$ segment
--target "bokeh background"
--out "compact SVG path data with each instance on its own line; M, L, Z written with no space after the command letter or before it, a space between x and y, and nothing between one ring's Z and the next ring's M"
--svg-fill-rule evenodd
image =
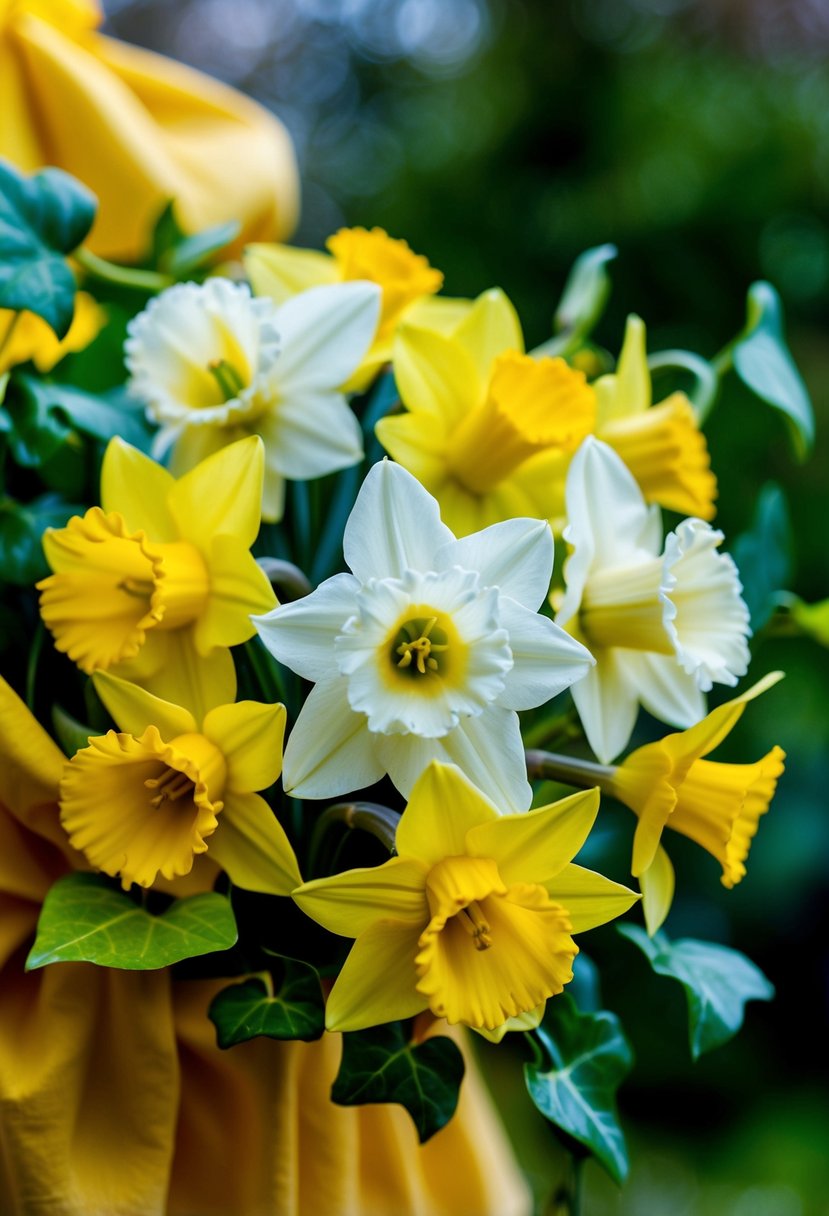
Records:
M777 286L786 308L789 342L814 399L819 442L809 463L796 464L780 418L730 379L706 430L722 492L718 522L731 540L749 526L759 487L774 479L788 497L794 562L789 586L810 602L829 596L827 473L829 469L829 3L825 0L319 0L104 0L108 32L191 63L239 87L277 112L292 133L300 163L305 203L295 243L318 247L341 224L383 225L443 269L449 294L470 295L497 283L516 301L531 346L549 337L552 312L569 267L580 250L609 241L618 245L613 294L596 338L617 351L627 312L636 311L648 321L650 349L684 346L711 357L742 326L748 283L766 277ZM746 951L778 987L773 1006L750 1005L740 1038L691 1065L680 987L650 974L642 957L609 928L583 943L602 968L605 1004L624 1019L638 1062L619 1099L632 1150L632 1175L622 1195L591 1165L587 1182L587 1216L823 1216L829 1212L829 1102L827 1098L827 869L829 865L829 653L810 641L763 635L757 639L752 674L784 667L787 681L751 708L718 758L756 759L776 741L789 753L788 770L751 854L748 878L733 893L721 889L715 862L678 837L670 841L681 890L667 927L672 935L719 940ZM553 1138L522 1096L518 1049L487 1056L500 1100L543 1211L562 1163ZM593 847L621 880L632 824L613 819Z

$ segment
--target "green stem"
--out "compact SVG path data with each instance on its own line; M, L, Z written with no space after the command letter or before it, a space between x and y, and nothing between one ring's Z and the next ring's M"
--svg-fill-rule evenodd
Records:
M531 780L538 779L558 781L581 788L592 788L598 785L604 789L610 789L616 770L614 766L605 766L590 761L577 759L543 751L527 750L526 757L528 776Z
M310 594L313 589L311 584L307 577L301 569L293 563L285 560L266 556L257 559L257 563L262 569L275 589L281 589L289 594L280 598L282 602L288 601L293 602Z
M330 827L336 823L340 823L350 830L363 830L373 835L393 854L395 847L396 828L400 818L400 814L382 805L365 802L351 802L337 804L328 808L320 817L315 826L310 848L309 868L313 874L322 840Z
M571 1171L570 1208L572 1216L581 1216L583 1201L583 1186L585 1157L573 1155L571 1159Z
M25 692L27 706L31 712L35 714L35 704L37 672L45 635L45 629L41 621L36 628L27 664Z
M152 271L120 266L106 260L93 253L85 247L81 246L72 255L74 259L88 275L101 281L146 293L156 293L172 285L175 281L171 276Z
M651 372L677 368L690 372L695 377L696 387L689 393L699 424L703 422L713 407L719 388L720 373L716 366L692 352L680 350L668 350L653 354L648 359L648 366Z
M547 749L554 745L571 739L581 734L581 729L575 714L568 712L566 715L543 719L524 730L523 734L525 748L532 749L543 747Z

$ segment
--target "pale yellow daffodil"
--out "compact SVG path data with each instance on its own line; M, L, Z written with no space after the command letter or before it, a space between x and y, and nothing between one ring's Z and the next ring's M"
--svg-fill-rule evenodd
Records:
M281 773L285 707L246 701L213 707L199 719L183 707L165 701L125 681L103 673L95 677L96 689L121 730L95 737L66 764L60 787L60 818L72 847L83 853L92 866L120 879L126 890L133 882L148 888L160 875L168 881L189 873L197 856L207 852L242 888L280 895L289 894L301 879L293 850L282 827L258 791L269 787Z
M432 267L424 256L414 253L405 241L392 238L380 228L358 228L342 228L326 241L329 254L282 245L252 245L245 252L245 268L255 293L281 304L310 288L344 282L365 281L377 284L382 290L381 310L373 343L346 387L363 389L383 365L391 360L394 335L403 320L416 320L418 324L448 324L468 307L467 302L434 298L443 283L443 274Z
M417 781L396 832L396 856L378 867L350 871L304 884L293 895L300 908L330 931L357 939L327 1000L326 1023L329 1029L354 1030L412 1016L426 1009L445 1020L490 1032L534 1012L569 982L577 949L571 935L601 924L626 911L638 897L634 892L571 862L593 825L599 806L598 790L588 791L524 814L504 815L456 767L432 762Z
M413 473L439 502L443 519L461 537L499 521L519 516L547 519L557 512L560 494L557 476L563 453L575 447L592 428L595 414L594 393L582 372L572 369L561 358L535 358L524 354L523 336L514 308L502 291L492 289L479 297L450 330L439 333L412 320L399 329L393 356L395 376L406 413L382 418L376 426L377 437L393 458Z
M71 519L65 528L45 532L44 551L54 574L38 583L42 619L55 637L55 645L88 673L113 667L168 697L183 697L185 690L204 686L198 705L225 700L233 664L227 648L247 640L255 631L248 616L272 608L277 601L267 578L248 550L259 530L264 457L261 439L252 436L219 451L178 480L141 452L117 438L109 443L102 466L101 505Z
M189 232L234 219L242 224L241 240L282 240L294 226L298 208L298 177L292 145L282 124L267 110L235 90L185 66L141 48L115 41L96 32L104 14L97 0L0 0L0 153L28 173L54 163L86 183L100 199L100 208L90 239L91 248L106 257L132 260L144 254L151 225L167 201L175 199L178 218Z
M82 350L92 342L106 323L106 314L87 292L78 292L75 298L75 310L71 326L63 340L59 339L43 319L31 312L17 313L0 309L0 375L16 365L30 360L41 373L49 372L65 355Z

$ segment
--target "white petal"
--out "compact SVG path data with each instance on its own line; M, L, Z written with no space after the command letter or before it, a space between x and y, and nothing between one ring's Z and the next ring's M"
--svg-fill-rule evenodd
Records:
M635 727L638 709L638 688L619 650L606 649L596 652L596 665L580 680L572 686L572 696L590 746L601 763L608 764L625 748ZM630 651L625 657L641 660L643 654Z
M355 598L360 585L350 574L339 574L322 583L316 590L296 602L282 605L266 614L251 618L266 648L282 663L305 679L316 682L330 679L337 671L334 641L344 624L355 611Z
M363 456L362 433L358 422L342 393L304 388L288 397L282 396L260 424L259 431L266 445L269 465L284 476L294 480L319 477L357 463Z
M281 392L292 394L301 389L335 390L345 383L360 364L374 338L380 313L381 290L377 285L365 282L351 282L311 288L285 302L278 310L275 318L281 341L281 351L277 368Z
M642 677L639 689L639 699L648 713L660 720L674 726L686 729L694 725L704 717L706 712L706 701L693 676L682 670L674 656L642 653L637 657Z
M547 618L531 611L503 594L499 600L500 622L507 631L513 658L513 668L506 673L504 690L498 698L498 704L508 709L521 710L542 705L585 676L595 662L588 649Z
M343 546L346 563L361 582L374 578L401 577L407 569L426 571L433 569L435 551L455 538L441 522L438 504L413 476L400 466L385 460L373 466L367 475L345 528Z
M442 547L435 555L435 570L455 565L479 572L482 586L494 586L526 607L535 611L547 596L553 569L554 547L552 533L546 521L527 519L509 519Z
M283 763L283 782L286 792L297 798L321 799L354 792L373 784L383 776L384 770L374 751L373 738L368 730L365 717L351 711L346 695L346 680L341 678L327 683L317 684L308 697L288 740Z

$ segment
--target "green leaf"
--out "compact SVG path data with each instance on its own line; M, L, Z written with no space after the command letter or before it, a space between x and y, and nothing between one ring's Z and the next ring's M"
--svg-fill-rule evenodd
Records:
M761 281L752 285L748 292L746 333L733 347L732 356L734 368L745 385L760 398L783 413L788 421L796 454L801 460L806 458L813 446L815 429L813 409L810 397L785 341L782 307L778 293L770 283Z
M554 317L554 327L556 331L583 337L590 333L603 311L610 291L611 284L606 265L617 256L617 248L610 243L586 251L577 258L570 272Z
M66 755L71 758L80 750L86 748L90 737L100 733L91 727L80 722L56 704L52 706L51 716L56 736Z
M48 891L38 922L36 939L26 963L27 971L63 961L87 961L98 965L127 970L148 970L161 968L188 958L228 949L237 941L237 930L229 899L212 892L174 901L161 915L152 915L121 891L113 888L105 876L88 873L73 873L60 878Z
M43 394L29 392L26 384L27 378L16 374L11 380L6 393L3 410L9 420L8 443L14 462L24 468L37 468L53 457L66 442L71 430L63 417L49 408L48 401Z
M691 1057L696 1059L704 1052L723 1044L736 1034L744 1021L744 1006L748 1000L771 1000L774 995L774 987L755 964L738 951L719 945L691 939L669 940L664 932L658 932L652 940L642 927L630 924L617 925L619 933L630 940L642 950L656 973L677 980L685 987L688 1002Z
M186 234L179 224L176 215L174 199L170 199L166 203L160 213L153 228L147 260L153 266L158 266L161 260L165 255L185 238Z
M325 1025L324 1004L319 978L313 967L297 960L284 957L281 982L275 990L270 973L261 978L253 977L224 989L214 998L208 1010L208 1016L216 1028L219 1048L225 1049L259 1036L283 1040L317 1040L323 1034Z
M97 204L94 196L80 183L59 169L48 168L27 179L6 161L0 160L0 308L31 311L43 318L61 339L72 323L76 282L64 258L78 247L92 226Z
M185 278L204 266L219 252L224 249L238 236L241 226L237 221L229 221L185 238L163 255L159 262L159 268L179 279Z
M743 586L743 596L750 612L752 629L755 633L766 624L774 609L779 592L784 589L791 573L792 532L785 496L778 485L770 481L761 490L750 530L736 538L732 550Z
M543 1047L543 1055L536 1062L525 1064L525 1079L530 1096L538 1109L555 1127L589 1151L617 1183L622 1183L628 1172L627 1149L616 1111L615 1092L633 1064L632 1051L616 1016L608 1012L581 1014L569 994L562 994L549 1000L542 1024L528 1036Z
M332 1101L341 1105L358 1105L368 1103L397 1103L404 1106L413 1120L422 1144L448 1123L455 1111L465 1067L461 1052L452 1040L444 1036L435 1036L415 1045L407 1041L402 1024L395 1022L368 1030L343 1034L342 1062L331 1092Z
M823 646L829 647L829 598L814 604L806 603L797 596L792 596L787 599L787 606L790 614L801 631Z
M38 420L41 425L65 436L70 427L105 443L117 435L134 446L146 449L151 432L145 422L143 407L123 390L113 390L107 394L94 395L74 386L54 383L24 374L14 376L14 385L28 402L29 416Z
M73 514L84 513L84 507L67 502L58 494L46 494L27 504L21 504L9 498L0 500L0 580L20 586L30 586L50 573L42 548L42 536L47 527L62 528Z

